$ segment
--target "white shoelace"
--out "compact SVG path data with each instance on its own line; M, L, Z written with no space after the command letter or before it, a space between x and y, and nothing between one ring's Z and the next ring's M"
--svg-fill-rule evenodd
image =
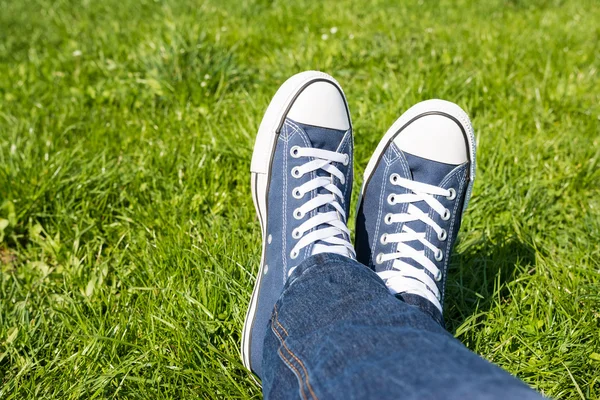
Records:
M341 163L348 166L349 160L349 155L326 150L293 146L290 150L291 156L295 158L306 157L312 157L313 159L298 167L291 169L292 177L299 178L308 173L319 170L327 172L330 176L319 176L293 189L292 194L296 199L300 199L310 192L323 188L329 193L320 193L309 199L302 205L294 210L293 214L295 219L302 220L307 213L326 205L331 205L336 211L318 212L292 231L292 237L298 241L289 254L291 258L295 259L303 248L315 243L311 255L322 253L335 253L355 259L355 252L353 246L346 238L350 238L350 232L346 224L346 214L343 206L344 202L343 192L333 183L336 178L345 185L345 176L333 163Z
M441 261L444 256L443 251L425 239L426 232L417 232L404 225L401 233L383 234L380 238L381 244L398 243L394 253L385 254L381 253L377 255L376 262L380 264L390 260L394 260L391 270L377 272L392 293L409 293L419 295L426 298L434 304L441 312L442 308L440 303L441 297L435 281L424 271L429 271L437 282L441 281L442 274L433 261L426 257L424 250L418 252L406 242L417 241L433 252L436 261ZM392 174L390 178L391 184L409 189L410 193L400 194L389 194L387 203L394 204L409 203L406 213L394 214L390 213L385 216L385 224L404 223L415 221L421 221L432 228L437 233L439 241L445 241L448 233L443 229L426 213L412 203L424 201L444 220L450 219L450 211L441 204L434 196L444 196L452 201L456 196L456 191L418 182L403 178L396 174ZM420 269L402 260L403 259L410 258L424 268Z

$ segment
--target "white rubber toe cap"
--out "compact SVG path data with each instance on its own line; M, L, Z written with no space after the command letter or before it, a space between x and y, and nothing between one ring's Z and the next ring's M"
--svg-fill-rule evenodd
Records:
M414 121L399 133L394 140L394 143L403 151L416 156L443 163L457 165L468 161L468 157L469 145L459 125L454 120L442 115L426 115Z
M310 84L303 90L294 101L287 115L288 117L297 122L309 125L322 127L339 130L348 130L350 127L350 121L345 100L343 95L337 87L331 83L324 81L318 81Z

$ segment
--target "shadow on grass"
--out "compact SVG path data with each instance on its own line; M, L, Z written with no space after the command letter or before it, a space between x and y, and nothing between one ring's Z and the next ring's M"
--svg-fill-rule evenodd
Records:
M446 328L454 334L467 318L477 313L489 311L493 304L498 301L505 302L510 301L507 284L514 280L518 271L529 271L535 268L535 251L531 246L523 242L512 233L503 231L492 237L483 236L480 240L470 244L462 251L455 250L450 267L445 298L445 316Z

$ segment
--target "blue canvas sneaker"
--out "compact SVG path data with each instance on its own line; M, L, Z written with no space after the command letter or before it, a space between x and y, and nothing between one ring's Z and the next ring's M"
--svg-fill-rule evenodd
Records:
M442 308L449 257L458 232L462 216L469 200L475 174L475 139L469 118L461 108L450 102L439 100L428 100L413 106L396 121L383 137L370 160L364 174L364 181L359 200L356 227L356 248L358 261L374 269L384 281L391 292L408 303L419 306L442 324Z
M335 253L354 258L355 254L346 221L349 211L353 174L353 144L351 122L347 103L341 87L331 76L320 72L308 71L293 76L282 85L273 98L260 125L255 144L251 166L252 195L262 230L262 257L242 334L242 359L245 366L261 377L263 342L274 305L282 292L285 282L295 267L311 255L322 253Z

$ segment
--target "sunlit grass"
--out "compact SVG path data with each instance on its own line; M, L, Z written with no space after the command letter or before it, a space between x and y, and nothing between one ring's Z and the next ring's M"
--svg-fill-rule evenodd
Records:
M381 136L399 114L418 101L435 97L457 102L471 114L479 143L477 181L453 260L445 306L448 327L467 346L553 398L600 398L600 6L594 1L355 1L129 1L0 1L0 399L45 398L259 398L261 393L239 361L240 331L259 259L260 236L250 195L249 164L255 133L268 101L285 78L304 69L321 69L335 76L346 90L354 122L358 189L361 173Z

